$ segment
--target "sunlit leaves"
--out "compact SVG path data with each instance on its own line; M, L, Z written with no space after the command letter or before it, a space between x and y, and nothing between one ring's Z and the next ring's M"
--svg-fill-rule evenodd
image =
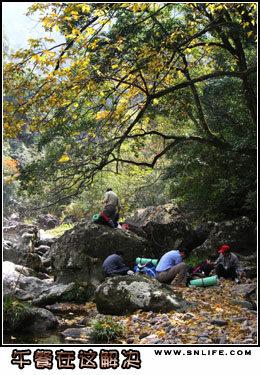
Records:
M256 20L254 7L250 5L213 3L204 4L198 3L179 4L169 3L88 3L39 3L32 6L29 11L30 15L40 12L40 19L46 31L55 31L64 37L64 43L57 45L48 37L30 40L29 48L17 51L12 62L5 66L4 85L5 94L15 99L6 101L4 107L4 128L6 137L15 137L26 126L28 130L38 132L41 136L40 144L45 146L60 141L70 145L71 137L78 140L71 147L69 157L64 150L50 158L50 163L57 164L55 173L60 177L68 165L74 164L78 167L77 160L78 154L90 170L97 172L118 155L118 160L127 160L126 152L122 157L125 141L130 150L131 162L152 162L153 150L160 155L174 139L185 140L190 136L209 136L210 132L200 112L199 96L202 96L207 75L222 72L227 74L241 72L240 62L232 36L232 27L236 27L239 35L246 48L255 35L254 28ZM197 91L198 98L190 92L190 79L201 79L192 89ZM222 25L220 15L233 20ZM253 53L247 57L249 66L253 65ZM93 174L85 175L82 179L93 179ZM144 151L142 136L148 144ZM221 35L216 25L221 24ZM176 91L181 93L174 98ZM216 131L212 136L219 136ZM69 170L69 177L74 174Z
M66 155L63 155L59 160L58 162L63 163L63 162L67 162L69 159L70 158Z

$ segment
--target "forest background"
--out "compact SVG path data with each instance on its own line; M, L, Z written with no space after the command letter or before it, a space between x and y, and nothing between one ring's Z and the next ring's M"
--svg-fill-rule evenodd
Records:
M38 38L30 38L26 47L14 50L7 38L3 39L4 54L3 195L5 214L10 214L21 207L29 218L48 211L62 217L73 215L79 219L91 216L102 209L101 201L108 186L118 193L123 208L122 217L134 213L139 208L171 202L177 203L183 211L192 215L192 220L223 220L245 215L256 221L257 198L257 3L34 3L28 10L28 16L38 18L47 34ZM55 30L55 40L49 34Z

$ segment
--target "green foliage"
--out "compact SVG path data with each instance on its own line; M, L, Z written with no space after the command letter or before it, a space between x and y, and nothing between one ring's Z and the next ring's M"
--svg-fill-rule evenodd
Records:
M195 144L190 147L180 147L176 149L174 153L169 154L169 160L171 157L171 164L168 168L163 178L170 182L170 192L171 198L177 198L181 208L189 212L195 212L198 218L203 218L207 220L221 220L230 219L242 215L246 215L255 221L256 209L256 180L255 180L256 168L255 159L247 155L234 152L223 152L215 148L211 148L205 145L200 146Z
M123 330L121 326L111 318L104 318L102 319L93 319L92 324L93 328L93 332L92 334L94 339L100 342L107 342L114 341L118 338L123 335Z
M52 236L56 238L60 237L65 231L70 229L73 228L73 225L69 224L66 224L64 223L60 225L55 227L55 228L44 231L47 232L45 233Z
M4 128L6 137L20 139L32 152L31 159L24 157L21 149L17 158L22 161L19 177L21 191L25 191L28 197L37 196L46 207L63 204L64 212L80 218L88 217L102 209L101 201L108 186L118 193L122 206L121 218L141 207L165 203L171 199L178 201L188 211L194 210L201 217L223 219L243 214L255 217L256 177L256 73L256 34L257 6L253 3L129 3L125 4L107 3L37 3L30 8L28 15L40 10L44 29L48 32L54 28L66 38L66 44L56 49L55 42L46 39L30 41L30 48L17 52L4 71L6 98L4 105ZM51 43L48 50L44 44Z
M13 331L21 329L26 321L27 321L31 314L31 308L29 304L25 302L22 302L13 298L12 296L8 296L4 298L3 303L3 322L4 330Z
M184 259L184 262L188 265L195 266L200 262L203 260L194 255L193 255L191 256L190 256L186 259Z

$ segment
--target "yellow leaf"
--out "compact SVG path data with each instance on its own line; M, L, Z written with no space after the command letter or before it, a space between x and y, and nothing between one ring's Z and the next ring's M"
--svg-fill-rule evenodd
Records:
M158 332L158 337L161 337L165 335L167 333L163 330Z
M82 7L82 11L84 12L88 12L86 13L90 12L90 6L86 5L83 5Z
M58 33L60 30L58 26L56 24L55 28Z
M49 23L51 22L50 19L48 19L48 18L44 20L44 22L43 26L45 26Z
M75 114L73 115L73 119L77 119L78 116Z
M67 155L63 155L58 162L66 162L70 159L69 158Z
M137 12L139 10L140 4L138 3L134 3L133 10L135 12Z

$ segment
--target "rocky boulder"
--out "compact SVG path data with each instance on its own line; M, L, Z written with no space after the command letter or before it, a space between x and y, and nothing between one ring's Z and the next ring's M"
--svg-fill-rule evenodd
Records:
M18 247L20 251L26 251L29 249L31 242L35 242L40 239L39 238L39 229L37 225L31 224L26 224L21 223L7 227L3 227L3 234L4 240L9 241L16 245L17 249Z
M3 296L13 295L16 299L23 300L29 300L35 298L40 292L48 289L53 282L53 279L46 279L42 280L38 278L36 273L32 269L18 265L8 261L3 261Z
M216 222L210 221L206 221L208 222L204 222L199 225L196 226L194 230L195 230L198 240L198 245L200 245L204 243L208 237L210 233L217 224Z
M129 225L131 231L133 231L141 235L144 233L150 244L152 252L149 257L159 258L167 251L181 247L185 247L191 249L198 245L198 239L196 233L180 211L177 205L173 204L166 204L159 206L151 206L144 209L139 209L135 215L126 219L125 223Z
M95 293L96 287L90 283L75 283L73 282L69 284L57 284L53 285L49 288L38 295L32 302L33 305L38 306L43 306L50 305L54 304L58 302L70 302L72 301L78 303L84 303L88 301L93 300Z
M4 332L8 332L12 333L16 332L28 334L38 334L54 328L59 324L59 322L55 315L51 312L45 309L41 308L33 308L28 305L27 310L22 314L16 316L16 320L11 323L11 326L8 321L3 325Z
M59 324L57 317L51 312L45 309L41 308L32 308L30 311L30 318L28 322L26 322L21 330L25 333L38 333L53 329L54 328Z
M116 229L103 225L94 224L90 222L83 222L68 230L51 246L50 251L45 254L46 262L51 263L53 274L57 283L62 283L67 284L73 281L89 281L98 284L104 280L102 268L103 262L108 255L112 254L117 250L124 250L125 254L124 259L125 264L130 268L134 268L136 256L150 256L149 246L146 240L127 230Z
M45 230L52 229L59 225L60 224L59 219L57 216L49 214L48 214L40 216L37 220L38 224L41 228Z
M224 243L231 247L231 251L245 256L250 255L256 253L257 239L257 230L256 223L252 222L246 217L241 217L236 219L235 219L218 223L215 224L208 237L204 243L193 250L192 254L196 255L201 258L210 257L214 259L218 257L218 251Z
M166 313L173 310L180 311L185 311L187 307L187 302L182 299L180 295L172 290L169 286L159 283L156 279L146 275L136 275L132 276L118 276L107 278L97 289L95 300L99 313L111 315L125 315L141 309L145 311L162 312Z
M20 223L15 225L14 225L3 228L3 235L4 239L3 244L3 260L12 262L16 264L24 265L37 271L41 268L41 261L38 255L34 253L34 248L36 243L39 239L39 230L37 225L31 224L24 224Z

